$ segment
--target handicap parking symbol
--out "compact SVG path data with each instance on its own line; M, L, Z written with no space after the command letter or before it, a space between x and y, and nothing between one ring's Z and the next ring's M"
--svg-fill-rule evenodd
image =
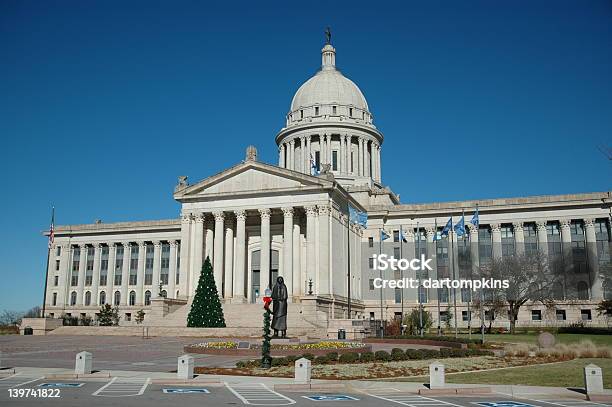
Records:
M38 385L38 387L49 388L75 388L80 387L84 385L84 383L65 383L59 382L61 383L43 383Z
M520 402L510 401L498 401L496 402L481 402L473 403L484 407L535 407L532 405Z
M309 396L301 396L303 397L310 400L315 401L358 401L359 399L346 395L313 395Z
M206 394L210 393L210 391L204 388L164 388L162 393L171 394Z

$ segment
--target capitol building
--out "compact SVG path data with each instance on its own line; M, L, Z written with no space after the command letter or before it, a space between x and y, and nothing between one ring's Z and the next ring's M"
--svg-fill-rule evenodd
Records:
M261 296L282 275L289 292L289 335L331 331L336 321L392 321L422 304L434 317L434 326L455 318L459 327L480 326L480 315L472 311L470 293L433 289L374 288L374 280L380 273L372 269L371 254L381 252L412 258L423 254L432 260L433 272L428 277L448 276L453 263L460 270L460 248L470 248L473 268L511 254L536 250L549 255L561 255L573 265L561 285L555 308L530 303L522 307L516 326L557 326L580 322L589 325L605 325L605 318L597 313L597 305L603 298L612 299L612 277L610 273L610 224L611 192L415 204L404 204L383 180L382 167L384 135L376 126L366 99L359 87L336 68L336 49L328 42L321 51L322 67L295 92L283 127L275 136L279 162L271 164L258 161L256 148L248 147L243 161L221 172L193 182L185 176L179 177L172 197L181 204L181 212L173 219L56 226L50 254L46 298L46 316L58 318L63 315L95 317L101 305L108 303L119 308L122 325L133 325L138 310L145 310L144 326L186 327L186 319L205 258L210 258L228 327L261 329ZM433 241L450 216L458 220L465 211L468 231L461 238L452 232L448 239ZM368 214L366 229L349 221L349 206ZM509 316L485 314L486 320L498 326L507 326ZM399 160L399 152L386 150L386 160ZM480 224L467 224L477 207ZM383 229L390 236L382 245L380 241ZM385 278L398 278L397 272L387 271Z

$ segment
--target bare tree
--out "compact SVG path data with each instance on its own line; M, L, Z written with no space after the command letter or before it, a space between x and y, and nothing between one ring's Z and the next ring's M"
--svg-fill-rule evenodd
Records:
M555 300L554 292L555 286L561 281L562 276L552 270L549 266L548 257L540 252L517 254L506 256L492 260L490 266L483 270L484 277L496 280L508 280L508 289L495 287L490 289L484 297L483 306L488 307L499 307L499 304L505 304L510 322L510 332L515 334L516 321L521 307L528 302L533 303L541 303L548 307L554 306Z
M36 318L40 317L41 313L41 307L39 306L34 306L24 313L23 318Z
M13 325L18 325L21 321L22 317L22 313L20 312L8 310L3 310L0 314L0 325L10 326Z

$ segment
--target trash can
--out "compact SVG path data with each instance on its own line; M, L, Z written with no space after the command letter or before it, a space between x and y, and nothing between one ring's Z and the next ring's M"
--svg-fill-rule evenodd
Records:
M345 340L346 338L346 330L344 329L340 329L338 330L338 334L337 336L339 340Z

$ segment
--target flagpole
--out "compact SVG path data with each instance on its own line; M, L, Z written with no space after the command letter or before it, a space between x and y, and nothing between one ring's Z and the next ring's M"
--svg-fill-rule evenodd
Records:
M455 232L453 226L452 215L451 218L451 227L449 231L449 235L451 242L451 255L452 277L453 281L456 280L455 268L454 259L454 238ZM457 295L456 288L453 287L453 297L454 317L455 337L458 337L457 308Z
M401 292L401 310L400 329L403 334L403 327L402 329L403 324L404 312L404 290L405 286L403 285L402 285ZM404 258L403 257L403 225L400 224L399 240L400 242L400 259ZM403 270L404 269L400 268L400 274L402 282L402 284L406 283L402 280L404 279Z
M51 246L51 239L48 244L47 259L46 261L45 278L43 297L41 316L43 318L45 317L46 307L46 300L48 284L49 270L49 266ZM51 227L50 234L53 233L54 223L54 205L52 208ZM52 239L51 235L49 238Z
M350 215L350 209L349 214L347 220L347 255L348 253L347 262L347 288L348 302L347 306L348 312L348 319L351 319L351 311L352 313L351 304L351 263L350 240L350 228L351 224Z
M422 306L420 294L420 290L421 282L420 275L418 281L419 282L417 290L417 298L419 306L419 333L422 338L423 335L423 329L422 324L423 326ZM419 222L417 221L417 248L419 259L421 256L420 245L421 235L419 226Z
M441 315L440 302L440 288L436 289L437 299L438 324L438 336L441 336L441 328L440 319ZM437 233L437 217L435 220L435 227L434 236L436 255L437 257L437 240L438 242ZM436 278L438 278L438 264L436 259Z
M379 267L379 276L381 281L380 294L380 319L381 317L380 324L380 334L381 338L384 337L383 318L383 294L382 275L382 271ZM379 256L383 255L382 254L382 229L379 229Z
M480 308L481 330L481 339L483 345L485 342L485 327L484 304L484 288L480 288ZM476 204L477 224L475 225L478 233L479 227L479 215L478 204ZM478 273L480 278L482 278L482 270L479 259L479 268ZM479 241L476 247L478 259L479 257Z
M468 323L468 338L472 339L471 338L471 301L472 293L471 288L467 300ZM463 253L465 259L466 257L466 234L465 215L465 211L462 207L463 236ZM470 271L469 275L471 281L472 280L471 261L470 262Z

